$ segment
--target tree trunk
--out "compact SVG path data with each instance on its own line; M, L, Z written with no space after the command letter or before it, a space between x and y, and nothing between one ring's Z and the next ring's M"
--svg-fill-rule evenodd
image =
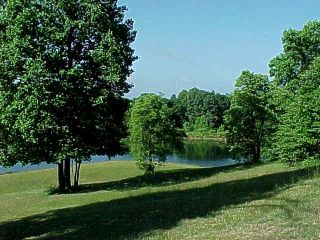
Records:
M81 161L77 162L79 161L75 161L75 165L74 180L74 187L77 187L79 184L79 175L80 171Z
M70 159L68 158L63 161L64 164L63 165L64 178L65 184L65 189L70 189L71 187L70 169Z
M58 164L58 186L60 190L64 190L65 186L64 178L63 173L63 163L61 162L59 163Z
M260 142L257 147L257 161L260 162L261 160L261 147Z
M256 163L260 162L261 154L261 150L260 143L258 143L254 148L253 159L251 160L255 163Z
M63 162L58 163L58 186L60 190L66 190L71 188L70 170L70 160L69 158L62 161Z

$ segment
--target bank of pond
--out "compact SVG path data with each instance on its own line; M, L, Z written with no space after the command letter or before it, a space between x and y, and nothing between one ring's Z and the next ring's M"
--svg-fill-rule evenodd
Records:
M215 167L236 164L237 162L236 160L232 159L232 155L229 150L225 143L221 142L212 141L204 140L199 140L195 141L186 141L184 145L184 149L178 152L167 155L167 162L172 163L176 163L192 165L206 167ZM36 170L43 169L52 168L56 167L56 164L49 164L43 163L38 165L27 165L23 166L19 164L13 167L7 168L0 166L0 174L23 171ZM123 155L119 155L111 158L110 160L122 161L123 160L133 160L133 159L130 153ZM108 157L104 156L93 156L90 162L100 162L109 161Z

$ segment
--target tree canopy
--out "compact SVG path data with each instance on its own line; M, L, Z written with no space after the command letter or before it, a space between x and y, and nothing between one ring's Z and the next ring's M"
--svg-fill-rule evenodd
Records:
M113 156L119 151L120 140L124 133L123 119L127 104L122 98L123 94L128 92L131 86L126 82L127 78L132 72L132 64L135 59L134 52L130 45L134 41L133 20L124 20L125 7L117 7L117 0L99 1L52 0L46 1L28 1L16 0L7 2L1 7L0 18L0 123L1 129L0 162L5 165L13 165L18 162L35 164L42 162L66 164L66 181L68 186L68 171L70 159L81 160L89 159L92 154Z
M131 153L136 161L138 167L146 173L153 173L156 163L166 161L166 154L172 153L176 149L181 147L182 143L182 134L174 125L172 118L172 114L165 101L161 96L154 94L145 94L134 100L131 107L129 115L130 149Z
M277 119L277 132L269 138L273 144L271 154L273 158L291 162L295 162L311 158L319 157L320 151L320 133L319 129L320 121L320 112L319 108L320 96L319 88L320 84L319 80L320 60L320 21L313 21L308 23L300 30L295 30L291 29L284 32L282 40L284 52L270 61L270 73L274 78L273 83L272 97L270 100L275 106L274 114Z
M265 138L268 130L267 125L267 121L269 117L269 111L267 107L268 100L269 84L268 77L260 74L256 74L248 71L243 71L235 84L236 88L231 98L231 105L230 110L227 111L225 119L226 120L225 127L227 131L227 141L236 158L244 159L249 161L258 162L261 160L261 149L265 142Z

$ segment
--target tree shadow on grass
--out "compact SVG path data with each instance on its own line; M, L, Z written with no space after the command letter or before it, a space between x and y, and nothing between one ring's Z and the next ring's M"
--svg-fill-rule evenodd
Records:
M98 191L105 190L112 190L123 191L132 190L144 187L156 187L182 183L187 182L198 180L209 177L219 173L233 171L238 170L242 170L258 166L253 164L249 165L239 164L240 165L225 166L221 167L203 168L193 168L173 170L169 170L160 172L156 172L153 174L147 174L115 181L110 181L106 182L96 183L83 184L69 192L62 192L62 194L69 193L85 193ZM54 195L57 192L53 192Z
M0 239L23 239L32 237L44 239L118 239L139 238L143 234L158 229L170 229L176 226L181 220L202 217L209 215L213 216L215 212L222 208L272 196L287 187L303 179L310 177L311 168L301 169L259 176L248 179L235 180L221 183L217 183L204 187L194 188L185 190L160 192L145 194L137 196L96 203L88 205L62 209L50 211L46 213L23 218L15 221L4 222L0 224Z

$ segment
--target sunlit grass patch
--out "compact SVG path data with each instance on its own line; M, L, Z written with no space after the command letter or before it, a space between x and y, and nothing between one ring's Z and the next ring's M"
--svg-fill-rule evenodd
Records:
M260 165L213 168L196 168L191 166L168 164L152 176L141 176L132 162L109 162L96 164L84 165L81 177L82 191L65 194L48 195L45 190L56 181L55 171L51 170L5 175L0 176L0 238L17 239L53 239L57 238L72 239L233 239L319 239L320 202L320 177L314 174L315 166L289 167L280 163L275 163Z

